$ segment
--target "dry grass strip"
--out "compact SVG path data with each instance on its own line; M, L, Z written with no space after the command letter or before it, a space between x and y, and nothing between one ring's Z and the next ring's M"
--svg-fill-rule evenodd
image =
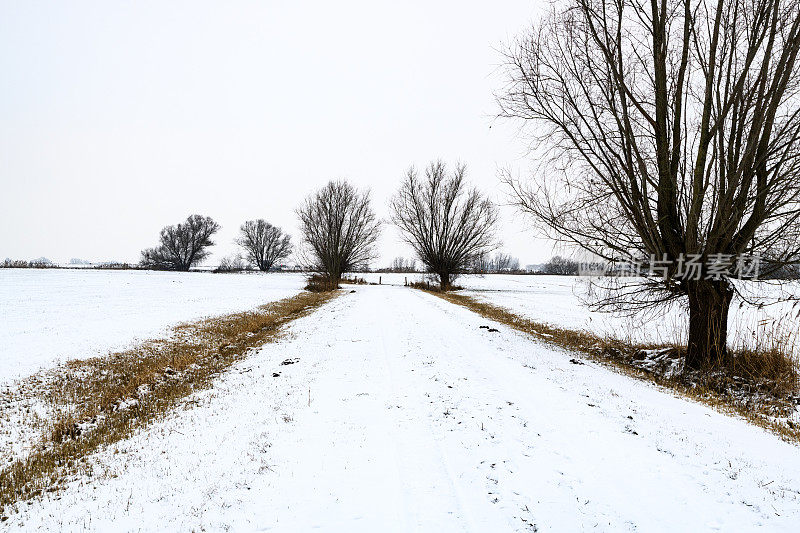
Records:
M177 326L170 337L146 342L129 350L103 357L71 361L42 376L33 376L27 380L37 383L37 392L45 398L54 415L47 418L40 444L25 457L19 458L0 470L0 515L17 503L60 488L78 475L92 475L87 456L102 447L124 439L135 430L163 417L183 399L197 390L210 387L214 378L247 355L250 350L276 339L282 326L295 319L307 315L336 296L336 292L303 293L263 306L251 311L216 317Z
M743 351L735 353L738 368L720 370L705 374L689 373L668 377L645 371L630 364L636 353L646 350L668 348L682 351L686 348L675 346L637 344L599 336L586 331L564 329L526 319L504 308L480 301L469 296L452 292L426 291L447 301L464 307L488 319L504 324L547 343L584 354L590 358L629 376L651 382L703 403L727 414L737 414L752 423L773 432L788 442L800 443L800 427L789 420L788 416L795 411L798 394L798 378L797 363L791 355L767 350L761 352Z

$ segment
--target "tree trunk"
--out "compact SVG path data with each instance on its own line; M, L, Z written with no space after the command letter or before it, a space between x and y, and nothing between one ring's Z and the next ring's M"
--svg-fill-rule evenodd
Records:
M697 280L687 281L687 289L689 300L689 335L686 359L686 368L694 370L711 368L727 362L727 324L730 305L733 295L733 291L727 281Z
M449 289L450 285L450 274L448 273L441 273L439 274L440 280L440 290L445 291Z
M331 272L330 275L330 290L335 290L339 288L340 282L342 277L342 273L340 272Z

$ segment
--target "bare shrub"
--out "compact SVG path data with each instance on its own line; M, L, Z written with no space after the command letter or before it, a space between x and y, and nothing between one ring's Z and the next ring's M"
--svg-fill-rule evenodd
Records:
M292 251L290 236L283 233L281 229L276 227L262 219L246 221L240 228L240 237L235 242L244 249L251 264L265 272L274 266L276 262L288 257Z
M139 268L135 265L132 265L128 263L124 262L103 262L92 266L93 269L100 270L127 270Z
M249 265L244 261L240 255L231 255L223 258L217 268L213 269L215 273L230 273L241 272L248 269Z
M440 293L438 292L443 292L446 290L441 288L440 284L436 282L432 282L431 280L421 280L419 281L414 281L410 282L407 286L413 288L426 291ZM454 291L461 290L464 288L456 285L449 285L446 291Z
M365 278L357 276L343 276L340 282L345 284L360 285L368 285L370 284Z
M193 266L199 263L209 255L208 248L213 246L212 235L218 231L220 226L209 217L198 215L190 215L185 222L163 228L160 234L160 243L158 247L143 250L140 264L147 268L166 270L187 271Z
M496 247L494 235L497 214L494 205L474 188L468 188L465 179L466 166L462 164L457 165L452 173L448 173L444 163L437 161L426 167L424 179L420 179L413 167L408 170L402 185L390 204L392 222L400 228L406 242L413 248L427 271L438 275L440 288L446 290L457 275L466 271L475 258Z
M307 278L307 283L304 289L311 292L329 292L338 289L338 282L334 282L327 274L313 274Z

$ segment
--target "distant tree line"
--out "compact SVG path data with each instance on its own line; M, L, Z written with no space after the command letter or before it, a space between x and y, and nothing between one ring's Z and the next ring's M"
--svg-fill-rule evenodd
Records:
M408 258L399 256L392 259L389 267L378 268L374 270L375 272L394 273L415 273L419 271L418 266L418 261L414 258Z
M557 255L552 258L542 266L542 273L550 275L579 275L579 262Z
M497 252L493 257L488 254L482 254L478 255L470 266L469 273L477 274L494 273L511 273L520 272L520 264L519 259L503 252Z
M45 257L43 257L36 259L27 261L25 260L14 260L7 258L0 264L0 268L57 268L57 265Z

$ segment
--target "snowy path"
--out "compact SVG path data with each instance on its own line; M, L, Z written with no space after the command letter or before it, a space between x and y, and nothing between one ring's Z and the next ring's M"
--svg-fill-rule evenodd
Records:
M571 354L548 347L430 295L400 287L360 286L292 325L288 338L262 348L219 380L213 390L194 396L188 408L97 457L96 479L77 482L56 498L25 506L0 527L133 530L416 531L534 531L625 530L658 531L746 531L756 529L795 531L800 519L800 450L756 428L592 364L570 364ZM500 329L493 333L478 327L484 323ZM296 364L280 365L288 358L299 358Z

